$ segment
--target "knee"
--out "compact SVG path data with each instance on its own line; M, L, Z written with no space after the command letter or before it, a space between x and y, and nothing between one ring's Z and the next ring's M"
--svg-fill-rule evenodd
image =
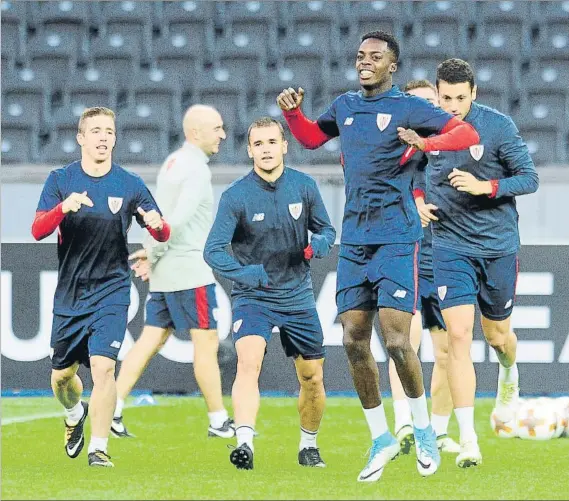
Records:
M390 357L396 365L404 362L406 353L412 349L410 342L406 337L407 336L400 334L402 335L385 335L385 343L386 349Z
M370 332L366 329L353 324L348 324L344 326L343 341L343 345L349 357L360 358L366 354L367 352L371 350L370 345Z
M500 321L489 325L484 325L484 333L486 338L489 345L496 350L501 351L505 351L508 338L510 334L509 326L501 325Z
M308 390L315 390L323 385L323 372L321 368L317 369L316 368L299 372L299 380L301 387L302 387Z
M104 384L110 381L114 381L115 375L115 369L116 363L114 360L103 357L97 357L100 359L94 360L92 357L91 362L91 373L93 381L93 384Z
M260 373L262 361L260 361L250 358L241 359L238 359L237 368L237 373L242 376L247 377L258 377L259 373Z
M472 338L472 330L470 326L464 325L458 325L448 329L448 345L455 345L459 343L471 342Z
M52 370L51 381L53 385L60 387L65 387L69 382L75 375L77 371L72 368L68 368L61 370Z

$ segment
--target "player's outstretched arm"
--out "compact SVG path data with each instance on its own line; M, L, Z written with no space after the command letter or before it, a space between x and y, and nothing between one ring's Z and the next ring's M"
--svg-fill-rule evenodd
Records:
M215 271L225 278L250 287L268 287L269 281L268 276L262 264L243 266L227 251L238 225L238 211L234 207L227 193L223 193L220 200L216 216L205 245L203 257L207 264Z
M304 91L301 87L296 92L293 88L283 89L277 98L277 102L283 113L285 119L293 135L301 145L308 149L316 149L325 143L333 137L323 132L317 122L308 119L303 113L300 107L304 96Z
M305 249L305 256L312 254L310 257L321 258L328 256L335 242L336 232L331 222L317 185L314 181L310 191L311 197L309 208L310 212L308 224L308 229L313 233L310 241L309 250Z
M528 149L513 121L508 118L508 124L503 128L502 139L498 154L500 159L506 166L512 176L506 178L492 181L493 185L492 197L513 196L519 196L536 192L539 186L539 178L535 166Z

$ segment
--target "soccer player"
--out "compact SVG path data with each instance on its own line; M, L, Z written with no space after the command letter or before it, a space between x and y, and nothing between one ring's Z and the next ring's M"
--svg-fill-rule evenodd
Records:
M126 332L131 282L128 260L127 235L133 216L157 241L168 241L170 226L165 223L151 194L139 176L124 169L112 162L111 157L116 140L115 116L112 110L100 106L84 110L79 121L77 140L81 148L81 160L51 172L44 186L32 227L32 234L37 241L45 238L58 228L59 277L54 299L54 312L51 338L52 390L65 409L65 451L70 458L77 458L84 445L84 425L90 410L92 434L88 449L89 466L114 467L106 450L116 399L115 369L117 357ZM80 362L90 368L93 382L90 405L81 400L83 385L77 373Z
M300 441L298 459L299 465L311 467L326 467L317 446L317 435L325 404L325 392L323 382L323 363L325 354L322 330L316 309L310 273L309 259L327 257L335 241L335 230L331 224L316 183L310 176L284 166L287 144L281 124L271 118L259 118L248 129L248 154L253 160L253 169L223 192L216 217L205 247L204 259L215 271L234 282L232 294L233 337L238 357L237 372L232 391L236 427L237 447L230 453L230 461L239 469L253 469L253 436L260 400L258 380L268 340L274 327L279 327L281 342L287 356L293 357L300 386L298 406L300 417ZM230 244L233 256L227 251ZM313 234L309 243L309 230Z
M435 282L444 320L447 327L449 347L447 369L451 394L460 431L461 450L455 461L459 467L475 466L483 462L474 426L475 373L470 354L473 332L475 304L479 305L483 332L490 346L495 350L499 363L499 372L496 411L501 420L508 421L515 416L519 392L518 370L516 364L516 337L511 328L510 317L513 309L518 268L518 252L520 245L515 197L535 192L540 182L527 148L511 118L495 110L476 103L476 88L473 71L468 63L459 59L449 59L438 65L436 82L441 108L469 123L479 131L481 141L467 150L454 153L430 152L427 173L427 205L419 208L424 223L433 222L433 257Z
M474 128L422 99L405 94L392 84L392 75L397 69L400 45L391 34L378 31L364 34L356 56L356 69L359 75L360 91L346 93L335 99L327 111L314 122L306 118L300 108L304 93L302 89L285 89L277 99L293 135L306 148L317 148L333 137L339 136L343 153L346 200L337 275L337 305L344 331L344 342L355 387L363 407L373 440L368 463L357 478L361 482L378 481L386 464L400 452L400 446L388 428L380 395L378 371L370 346L373 319L378 309L381 332L390 357L394 362L412 411L419 473L424 476L434 474L440 462L440 455L436 445L436 437L430 424L420 362L410 343L410 325L417 303L417 261L422 230L411 188L412 171L401 167L407 161L406 144L423 151L464 149L478 142L478 135ZM440 134L426 139L419 137L413 128L425 135Z
M220 143L226 137L221 116L213 107L196 104L187 110L183 122L185 142L182 147L167 157L157 176L157 200L172 230L169 242L160 243L148 237L142 249L133 254L135 274L145 280L149 278L150 298L146 305L146 322L142 333L122 363L117 382L118 397L111 430L116 437L131 437L122 420L124 401L140 377L153 356L161 349L174 329L189 331L194 347L194 373L206 403L209 419L208 436L229 438L234 436L233 422L229 417L222 400L221 379L217 356L219 343L213 311L217 306L215 294L215 281L211 268L203 261L203 249L213 220L213 190L208 162L211 156L218 152Z
M422 329L429 329L434 347L435 359L431 382L432 411L431 416L431 423L437 436L437 446L442 452L456 453L460 452L460 447L448 434L448 425L453 407L446 371L446 363L448 352L448 346L446 329L439 305L434 283L432 257L432 238L430 227L424 227L424 235L421 246L419 268L419 293L418 310L411 321L411 343L416 352L421 342ZM411 412L393 362L389 360L389 374L395 414L395 426L396 436L401 446L401 453L409 453L414 441ZM424 154L417 152L405 167L414 169L413 179L414 197L424 204L425 190L424 186L425 170L427 159ZM404 88L405 92L425 99L437 107L439 103L435 85L427 80L415 80L407 83Z

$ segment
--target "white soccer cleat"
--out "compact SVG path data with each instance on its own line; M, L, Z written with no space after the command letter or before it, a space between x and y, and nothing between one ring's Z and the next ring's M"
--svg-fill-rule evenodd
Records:
M414 426L415 441L415 445L417 457L416 463L418 472L424 477L432 475L435 473L440 465L441 461L440 453L437 446L436 435L430 423L426 429L419 429Z
M387 432L374 440L370 452L368 462L357 478L358 482L374 482L379 480L387 463L396 457L400 451L400 446L398 440L389 432Z
M459 444L450 437L445 434L437 437L437 445L440 452L450 453L457 454L459 453L461 449Z
M476 440L461 443L460 452L456 459L456 465L461 468L466 468L480 465L482 462L482 457L480 449Z
M415 439L412 425L408 424L401 427L396 433L396 438L400 445L401 450L401 454L409 454L412 448L415 443Z

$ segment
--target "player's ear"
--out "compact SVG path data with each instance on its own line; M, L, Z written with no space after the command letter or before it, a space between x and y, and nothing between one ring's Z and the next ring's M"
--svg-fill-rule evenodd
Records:
M83 133L79 132L78 132L76 136L76 139L79 145L82 146L84 145L84 137Z
M248 143L247 147L248 157L252 159L253 157L253 156L250 145Z
M476 100L477 94L477 85L473 85L475 86L472 89L472 99L473 101Z
M284 140L283 141L283 155L287 154L288 150L288 141Z
M391 73L395 73L397 70L397 64L396 62L392 62L391 64L390 62L389 71Z

